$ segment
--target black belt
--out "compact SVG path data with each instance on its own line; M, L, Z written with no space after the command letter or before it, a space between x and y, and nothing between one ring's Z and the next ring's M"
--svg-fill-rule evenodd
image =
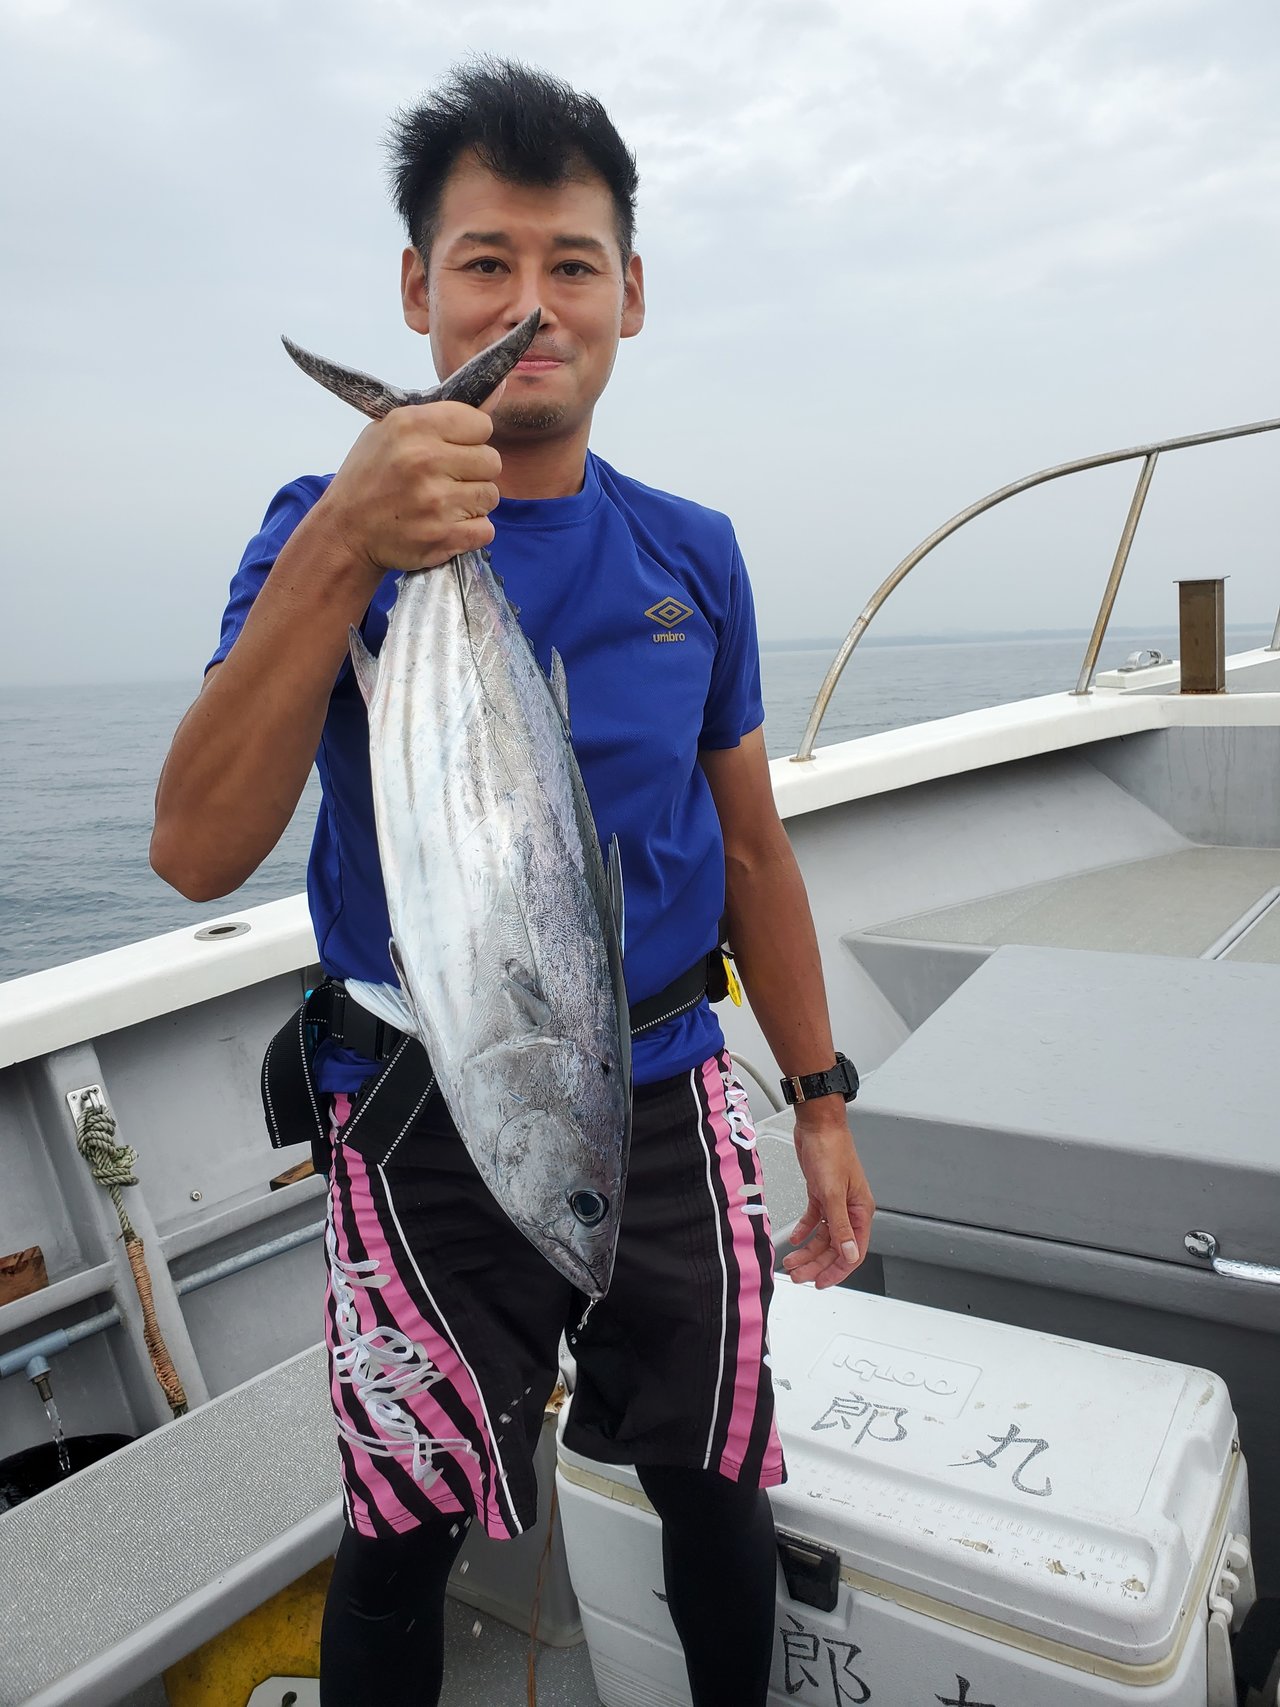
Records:
M375 1079L376 1088L393 1079L396 1085L382 1099L395 1119L415 1119L434 1082L425 1052L415 1039L398 1055L406 1036L376 1018L351 997L340 981L327 979L314 989L271 1041L263 1061L261 1083L264 1111L273 1147L279 1148L310 1140L316 1171L324 1173L329 1165L330 1144L323 1099L316 1092L310 1064L317 1044L325 1037L372 1061L394 1063ZM695 1007L705 997L719 1001L728 991L724 959L718 949L698 961L663 990L635 1004L630 1011L632 1034L650 1030Z
M322 1028L318 1041L326 1038L370 1060L388 1060L406 1035L375 1017L349 994L341 981L327 979L308 994L304 1008L307 1025Z
M405 1035L374 1016L349 994L341 981L327 979L309 994L305 1010L306 1024L324 1028L321 1035L370 1060L381 1061L389 1059ZM704 997L720 1001L727 992L722 955L718 949L703 957L662 990L630 1006L630 1028L633 1036L653 1029L697 1006Z
M722 1000L728 992L723 955L718 948L700 959L661 991L632 1005L630 1009L630 1028L633 1035L650 1030L696 1007L705 997L713 1001Z

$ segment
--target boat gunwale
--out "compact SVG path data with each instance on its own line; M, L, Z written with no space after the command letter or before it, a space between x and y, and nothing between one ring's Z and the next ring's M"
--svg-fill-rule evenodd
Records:
M1280 727L1280 692L1241 692L1210 696L1099 690L1086 699L1062 691L863 736L819 749L803 768L784 756L769 762L779 816L791 819L925 783L1148 731L1179 727ZM171 1014L276 978L299 974L319 959L304 892L242 909L0 984L0 1069ZM211 929L234 922L250 926L237 934L210 938ZM1275 656L1265 651L1233 658L1236 667Z

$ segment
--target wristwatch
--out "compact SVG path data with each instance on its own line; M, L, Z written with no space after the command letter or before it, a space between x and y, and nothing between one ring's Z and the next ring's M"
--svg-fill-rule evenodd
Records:
M822 1072L795 1076L781 1080L782 1095L788 1104L795 1104L830 1094L839 1094L847 1104L856 1097L859 1087L859 1078L856 1068L842 1052L836 1052L834 1067Z

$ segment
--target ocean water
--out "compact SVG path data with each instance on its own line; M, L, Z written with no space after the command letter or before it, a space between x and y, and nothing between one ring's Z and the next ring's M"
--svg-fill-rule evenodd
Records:
M146 860L155 785L172 734L195 691L194 684L154 684L0 689L0 980L9 979L293 893L301 889L319 794L314 776L281 843L255 875L230 898L199 906L184 900L153 874ZM864 646L853 656L818 737L823 744L1074 686L1084 646L1084 635L1072 639L1024 637ZM794 753L835 645L820 648L764 651L762 662L767 744L772 757ZM1141 645L1177 654L1174 635L1155 632L1110 640L1102 654L1102 668L1112 667ZM1228 650L1268 643L1270 630L1232 631Z

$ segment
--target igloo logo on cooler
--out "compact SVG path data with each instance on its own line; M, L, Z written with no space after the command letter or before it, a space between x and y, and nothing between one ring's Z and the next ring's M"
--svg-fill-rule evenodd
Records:
M942 1417L956 1417L964 1407L982 1372L981 1368L946 1359L916 1349L875 1342L841 1334L830 1342L811 1371L811 1379L827 1382L833 1375L859 1391L885 1400L892 1394L898 1403Z

